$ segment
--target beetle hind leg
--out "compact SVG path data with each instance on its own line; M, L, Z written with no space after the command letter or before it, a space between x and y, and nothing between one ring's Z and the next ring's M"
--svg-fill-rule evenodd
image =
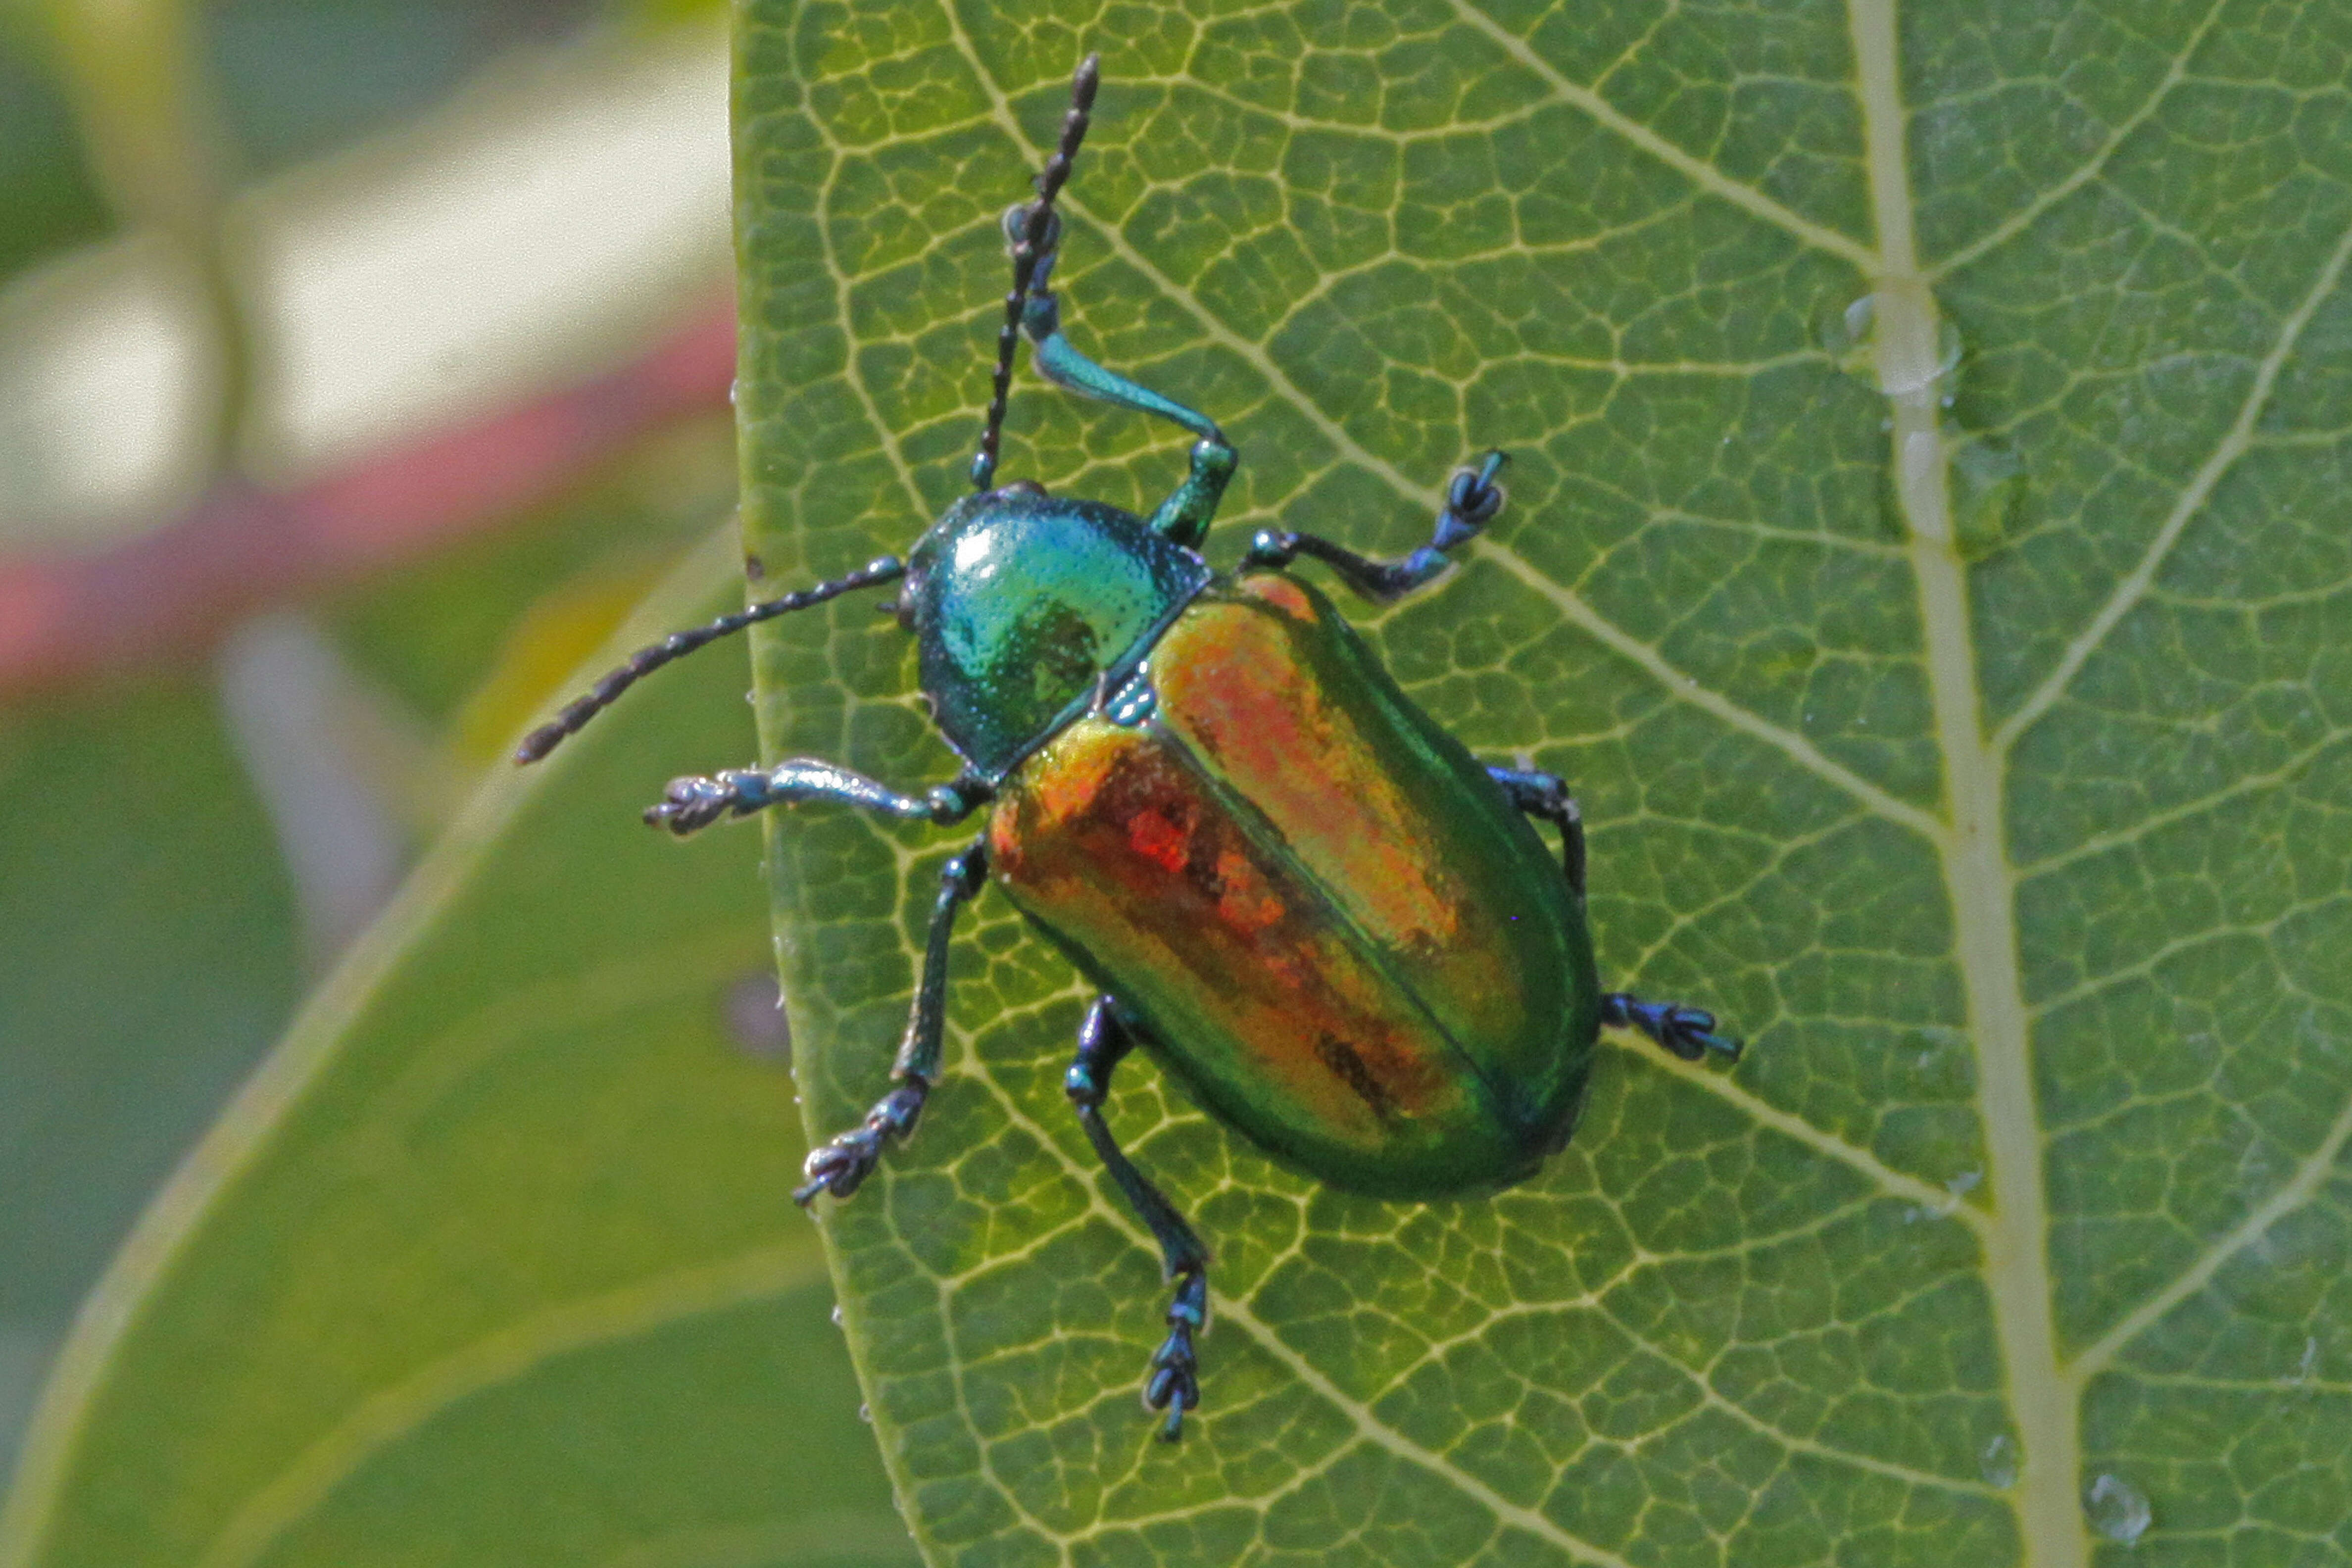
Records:
M947 958L955 914L984 886L988 859L984 836L947 863L929 928L924 962L907 1028L892 1073L896 1087L873 1107L859 1127L836 1136L809 1155L804 1166L805 1181L792 1195L803 1207L822 1194L848 1198L875 1169L887 1142L908 1137L940 1072L946 998Z
M1685 1061L1698 1061L1713 1052L1738 1062L1745 1047L1738 1037L1717 1032L1716 1016L1705 1010L1674 1003L1647 1003L1626 993L1612 993L1602 995L1601 1020L1604 1025L1639 1029L1661 1047Z
M1435 579L1448 565L1447 552L1469 542L1501 511L1507 494L1496 479L1507 458L1499 450L1489 450L1478 467L1458 468L1452 477L1429 543L1395 561L1377 561L1315 534L1275 530L1259 531L1244 560L1245 567L1284 568L1301 554L1327 563L1359 595L1376 603L1391 603Z
M1114 1069L1136 1042L1114 1012L1110 997L1102 996L1092 1005L1080 1029L1077 1051L1066 1076L1065 1088L1089 1141L1131 1208L1151 1232L1162 1250L1164 1275L1176 1285L1165 1320L1171 1332L1151 1359L1143 1399L1150 1409L1167 1412L1159 1435L1165 1442L1181 1438L1184 1413L1200 1404L1195 1336L1206 1328L1208 1255L1188 1223L1119 1149L1101 1113Z

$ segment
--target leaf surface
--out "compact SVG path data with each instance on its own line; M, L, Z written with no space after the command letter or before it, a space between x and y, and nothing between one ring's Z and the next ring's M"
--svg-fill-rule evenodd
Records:
M0 1533L0 1561L13 1567L352 1568L396 1563L876 1568L915 1561L866 1436L814 1233L786 1199L801 1145L762 994L769 963L751 837L722 836L680 849L631 820L667 769L742 756L752 744L740 667L717 655L674 673L656 701L630 702L530 774L501 768L157 1202L84 1313L34 1428ZM736 594L732 528L651 600L599 663Z
M1311 528L1374 552L1419 542L1451 467L1489 444L1511 449L1512 504L1453 580L1363 624L1407 688L1479 752L1563 773L1592 824L1592 916L1606 983L1717 1007L1751 1040L1736 1071L1689 1070L1612 1036L1576 1142L1535 1182L1494 1199L1383 1206L1279 1172L1136 1064L1121 1073L1113 1127L1215 1249L1202 1416L1181 1448L1155 1447L1133 1397L1164 1306L1155 1255L1096 1166L1059 1091L1084 993L998 899L976 905L954 950L950 1075L919 1138L824 1225L886 1458L933 1563L2030 1564L2352 1559L2352 545L2340 516L2352 414L2352 109L2340 5L1807 3L1743 9L1433 0L1185 8L752 2L739 12L738 142L749 530L772 579L797 583L905 548L961 487L1007 271L994 222L1049 148L1075 59L1099 47L1108 81L1070 193L1059 289L1080 347L1221 420L1245 454L1210 554L1229 564L1254 526ZM813 1132L847 1126L882 1089L949 837L812 809L772 825L777 914ZM915 786L951 773L912 693L912 648L861 605L771 630L757 659L765 741ZM1038 391L1024 372L1002 471L1146 510L1181 472L1181 443L1141 418Z

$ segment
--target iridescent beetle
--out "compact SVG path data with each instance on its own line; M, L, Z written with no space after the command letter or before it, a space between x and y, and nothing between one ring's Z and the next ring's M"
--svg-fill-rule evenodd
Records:
M946 866L891 1089L862 1123L811 1154L796 1201L849 1196L915 1123L941 1070L947 962L955 914L991 879L1100 994L1085 1016L1065 1089L1098 1157L1160 1247L1174 1292L1144 1393L1172 1440L1199 1398L1195 1341L1207 1318L1207 1252L1186 1221L1118 1147L1101 1112L1117 1064L1139 1043L1215 1117L1286 1165L1349 1191L1403 1201L1496 1189L1528 1177L1572 1131L1601 1025L1633 1026L1685 1060L1740 1051L1705 1011L1600 990L1584 912L1584 848L1579 813L1562 779L1542 772L1485 766L1402 693L1324 596L1286 569L1302 554L1325 563L1356 594L1386 604L1430 582L1502 507L1499 451L1454 475L1430 544L1392 562L1373 561L1312 533L1259 531L1235 573L1214 573L1198 552L1239 456L1212 420L1087 359L1065 337L1048 283L1060 233L1053 205L1087 128L1098 62L1079 67L1057 151L1004 224L1014 272L972 486L913 546L834 581L754 605L645 649L522 743L518 761L540 759L646 672L743 626L865 588L899 583L895 610L918 644L921 688L964 769L953 782L912 796L819 759L676 780L646 818L680 835L781 804L826 800L947 826L987 809L986 830ZM1025 332L1041 373L1072 393L1168 419L1195 435L1187 476L1149 518L993 476L1015 348ZM1555 866L1528 819L1558 827L1563 860Z

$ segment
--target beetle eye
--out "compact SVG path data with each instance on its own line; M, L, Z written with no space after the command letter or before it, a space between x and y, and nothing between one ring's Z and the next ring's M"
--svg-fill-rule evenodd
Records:
M1048 492L1040 481L1027 479L1019 479L1007 481L998 488L994 493L998 498L1008 498L1013 496L1045 497Z

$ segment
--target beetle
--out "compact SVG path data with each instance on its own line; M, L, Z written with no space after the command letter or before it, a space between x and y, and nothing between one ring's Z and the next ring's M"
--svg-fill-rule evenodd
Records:
M1117 1067L1139 1045L1216 1118L1280 1162L1334 1186L1391 1200L1417 1200L1499 1189L1530 1175L1572 1132L1601 1026L1630 1026L1686 1061L1741 1051L1706 1010L1601 990L1585 915L1581 817L1563 779L1531 769L1485 766L1402 692L1326 596L1289 569L1302 556L1320 563L1360 596L1385 605L1431 583L1503 507L1499 451L1454 474L1429 543L1395 561L1372 560L1314 533L1260 530L1234 572L1215 572L1199 552L1240 456L1213 420L1084 357L1065 334L1051 277L1062 231L1054 207L1089 124L1099 65L1081 64L1055 152L1003 223L1013 275L972 483L908 552L732 614L642 650L521 743L518 761L538 761L650 670L753 623L890 584L938 728L964 764L955 780L913 795L813 757L673 781L645 818L680 836L778 805L826 801L948 826L986 810L986 829L945 866L891 1088L863 1121L811 1153L795 1201L849 1197L916 1123L941 1073L948 959L956 913L992 880L1099 994L1086 1013L1064 1086L1088 1142L1164 1255L1169 1335L1150 1360L1144 1398L1171 1441L1200 1398L1196 1340L1208 1321L1208 1253L1187 1221L1118 1147L1102 1114ZM1194 436L1186 476L1149 517L994 475L1013 366L1021 336L1045 378L1075 394L1171 421ZM1556 863L1532 825L1539 820L1561 837Z

